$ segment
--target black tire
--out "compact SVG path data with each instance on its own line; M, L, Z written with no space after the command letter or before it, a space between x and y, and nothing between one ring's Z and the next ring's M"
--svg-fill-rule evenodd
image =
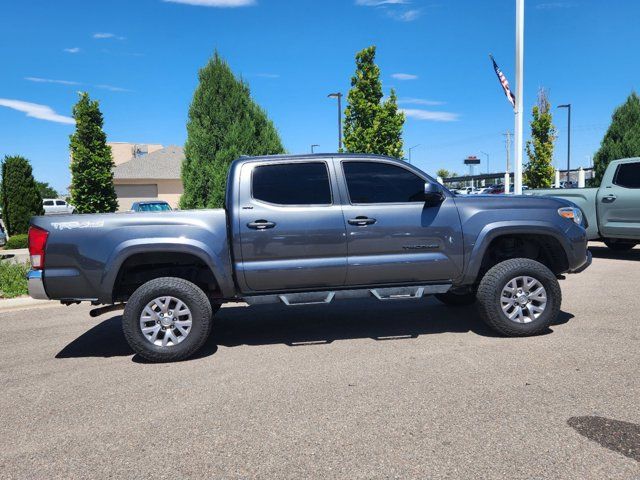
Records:
M546 331L551 323L557 318L561 304L561 290L555 275L545 266L537 261L521 258L517 258L504 261L494 266L485 274L480 283L477 295L481 317L486 324L497 332L510 337L529 336L536 335ZM528 323L517 323L509 319L502 310L501 299L502 292L509 281L520 276L532 277L542 284L546 292L547 302L543 312L539 316Z
M441 302L449 306L465 306L470 305L476 302L477 298L474 292L465 293L461 294L450 292L442 294L435 294L435 297Z
M630 250L634 248L637 244L637 242L631 241L617 240L609 239L605 239L604 242L607 247L612 250L618 252L625 252Z
M213 311L211 303L204 292L196 285L186 280L172 277L161 277L147 282L138 288L130 297L124 310L123 319L123 329L126 340L134 351L145 359L154 362L168 362L186 359L202 347L211 332ZM146 338L142 332L140 325L140 317L146 305L157 297L172 296L183 302L191 312L192 325L188 333L183 340L176 344L167 346L155 345Z

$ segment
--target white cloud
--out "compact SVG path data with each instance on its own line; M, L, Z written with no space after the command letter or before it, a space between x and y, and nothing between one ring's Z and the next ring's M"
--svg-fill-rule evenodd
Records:
M536 5L535 8L538 9L556 9L569 8L574 6L574 4L569 2L553 2L549 3L541 3Z
M405 81L406 80L414 80L418 79L418 76L413 74L403 73L395 73L391 75L392 78Z
M115 35L117 34L104 32L102 33L94 33L93 36L94 39L111 39L124 40L125 38L126 37Z
M419 18L422 14L421 10L415 9L408 10L401 12L389 10L388 15L393 19L405 22L410 22L415 20Z
M363 6L370 6L393 5L402 5L410 3L408 0L356 0L356 5Z
M46 105L37 104L18 100L0 98L0 106L2 106L25 113L29 117L65 124L75 124L75 120L73 118L57 114L52 108Z
M232 8L241 7L252 6L256 4L256 0L163 0L164 2L185 4L188 5L209 7L224 8Z
M131 92L131 90L124 88L110 85L106 84L99 84L94 87L114 92Z
M68 53L75 54L80 52L81 51L79 47L73 47L71 48L67 48L63 49L63 51Z
M458 121L460 115L452 112L432 111L420 109L398 109L405 114L406 117L411 118L418 120L432 121L441 122L449 122Z
M51 79L36 77L25 77L25 80L38 83L50 83L66 85L81 85L81 83L74 81L61 80Z
M429 100L426 99L406 97L407 98L401 98L396 102L399 104L410 104L430 106L434 106L446 104L444 103L446 102Z

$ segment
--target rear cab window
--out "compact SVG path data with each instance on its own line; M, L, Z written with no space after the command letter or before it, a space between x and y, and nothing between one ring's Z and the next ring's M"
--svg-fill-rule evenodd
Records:
M297 162L280 164L260 165L253 169L252 178L252 197L256 200L271 204L286 206L327 206L332 204L332 195L328 168L326 162Z

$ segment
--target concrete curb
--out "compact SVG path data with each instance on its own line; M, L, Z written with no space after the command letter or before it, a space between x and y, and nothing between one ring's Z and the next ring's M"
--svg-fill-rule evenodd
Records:
M58 301L44 300L37 300L30 297L15 297L17 298L5 299L0 299L0 313L11 311L26 309L60 306L61 305Z

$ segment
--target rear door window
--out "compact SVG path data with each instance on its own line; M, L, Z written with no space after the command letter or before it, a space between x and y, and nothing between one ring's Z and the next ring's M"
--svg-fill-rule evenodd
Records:
M46 206L53 206L54 204L55 203L51 200L45 200L44 202L43 200L43 205Z
M328 170L325 162L309 162L307 163L298 163L263 165L254 168L252 178L252 195L254 199L277 205L331 205L332 199Z

